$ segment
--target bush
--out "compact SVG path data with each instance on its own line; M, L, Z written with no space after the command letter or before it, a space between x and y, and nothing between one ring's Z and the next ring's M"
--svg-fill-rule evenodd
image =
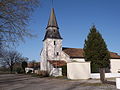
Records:
M62 74L63 76L67 76L67 65L65 65L61 67L62 69Z
M29 74L33 73L32 72L32 70L30 70L26 73Z
M9 68L4 67L0 67L0 74L8 74L9 72Z
M39 75L42 77L49 77L49 73L46 71L40 71L39 69L38 74Z
M22 68L18 67L17 69L16 67L16 71L18 74L23 73L23 72Z

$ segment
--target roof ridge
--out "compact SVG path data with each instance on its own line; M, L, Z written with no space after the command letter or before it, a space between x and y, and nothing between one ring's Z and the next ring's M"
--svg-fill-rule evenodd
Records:
M84 50L80 48L73 48L63 47L63 51L67 54L72 58L84 58L84 53L83 55L84 51ZM110 53L111 60L112 59L120 59L120 55L118 53L114 53L109 51Z
M71 49L84 49L82 48L71 48ZM69 48L70 50L70 48L71 47L61 47L64 48Z

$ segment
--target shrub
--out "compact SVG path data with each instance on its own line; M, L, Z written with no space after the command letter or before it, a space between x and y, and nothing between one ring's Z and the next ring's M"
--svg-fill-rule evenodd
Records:
M63 65L65 66L61 66L62 70L62 74L63 76L67 76L67 65Z
M23 73L23 72L22 68L18 67L17 69L16 67L16 71L18 74Z
M39 75L42 77L49 77L49 73L46 71L40 71L39 69L38 74Z
M32 70L30 70L26 73L29 74L33 73L32 72Z

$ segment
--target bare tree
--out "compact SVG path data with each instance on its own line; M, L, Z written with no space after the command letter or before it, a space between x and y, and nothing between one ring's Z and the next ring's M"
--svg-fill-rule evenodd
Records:
M22 61L21 62L22 57L21 54L16 51L7 51L2 54L2 57L1 61L3 66L8 66L10 70L11 74L12 73L14 65L17 63L21 63Z
M22 68L25 74L25 68L27 67L27 63L28 62L24 61L22 63Z
M26 36L30 36L32 35L28 32L30 31L26 29L26 25L28 24L28 21L32 12L35 10L33 9L39 5L39 0L0 0L0 39L1 37L0 41L5 42L18 42L20 40L24 40L24 37Z
M0 59L2 56L2 42L0 42Z
M2 58L2 54L4 50L4 44L5 43L1 42L1 37L0 40L0 58Z

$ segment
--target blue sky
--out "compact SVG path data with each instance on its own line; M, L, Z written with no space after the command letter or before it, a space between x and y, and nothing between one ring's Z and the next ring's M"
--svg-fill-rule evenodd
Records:
M59 30L61 35L63 39L63 45L64 47L83 48L84 44L84 41L87 36L89 32L90 27L94 24L96 25L96 27L102 35L105 40L109 50L120 54L120 10L120 0L54 0L54 4L53 7L55 8L55 12L60 30ZM38 36L34 38L27 38L25 39L25 43L20 43L20 44L17 48L18 51L24 55L22 56L28 57L30 61L31 60L35 60L39 61L40 59L40 52L42 48L43 43L42 41L45 34L46 29L45 29L47 25L52 5L51 4L51 0L41 0L41 4L40 7L37 8L31 17L30 23L28 26L28 27L31 31L34 34Z

